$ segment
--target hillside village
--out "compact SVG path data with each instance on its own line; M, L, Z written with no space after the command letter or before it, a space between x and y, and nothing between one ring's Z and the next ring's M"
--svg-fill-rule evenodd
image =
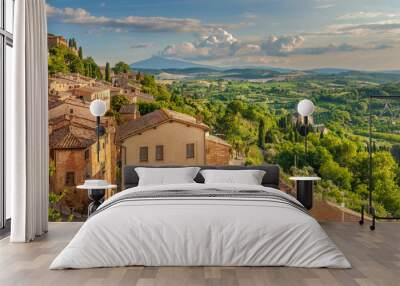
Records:
M122 62L116 63L113 68L108 64L99 67L91 57L84 58L82 49L74 39L66 40L61 36L49 35L49 125L50 147L50 203L49 220L86 220L87 193L75 188L87 178L102 178L121 187L124 165L221 165L236 164L257 165L267 163L279 164L282 168L281 190L293 194L293 188L287 181L285 174L293 165L304 166L302 140L299 128L302 119L294 113L286 112L275 114L262 102L262 98L277 110L281 110L281 101L296 100L282 88L292 83L252 84L239 81L207 81L207 86L199 85L199 81L172 81L167 86L156 81L154 76L133 71L130 66ZM340 185L346 174L344 168L333 161L333 156L324 156L321 165L312 166L329 179L317 186L320 192L326 193L334 203L318 198L311 214L321 220L358 220L358 215L346 208L337 204L343 201L344 193L339 193L333 183ZM313 123L312 144L326 144L309 150L319 159L321 151L334 150L331 143L341 144L325 125ZM96 127L95 117L89 111L90 102L95 99L103 99L109 109L101 121L104 132L100 139L100 156L97 160ZM350 195L345 201L352 203L352 209L358 209ZM343 170L336 178L331 168ZM258 94L249 93L250 88ZM288 110L295 110L292 105ZM268 98L267 94L275 95Z
M99 67L101 76L91 77L76 73L66 72L49 73L48 89L50 167L50 189L53 194L64 197L60 213L78 215L84 214L88 202L86 193L76 190L76 186L83 183L86 178L103 178L109 182L120 185L122 168L127 164L132 165L229 165L231 158L231 146L222 139L209 134L210 128L198 118L163 108L152 111L142 116L139 110L139 104L155 102L154 96L143 91L141 80L143 75L130 70L119 72L108 67ZM104 100L109 111L101 120L104 131L100 139L100 155L97 159L96 118L89 112L90 102L96 99ZM48 40L49 51L60 48L65 49L77 57L82 53L82 48L77 49L75 40L67 42L62 36L49 35Z

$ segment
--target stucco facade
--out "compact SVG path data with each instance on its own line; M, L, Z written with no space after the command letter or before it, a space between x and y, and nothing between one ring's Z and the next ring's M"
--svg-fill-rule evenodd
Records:
M205 144L205 139L206 133L204 129L179 122L172 121L170 122L166 122L160 125L144 131L142 133L131 136L123 140L121 143L122 164L125 165L203 165L206 163ZM141 161L139 155L140 147L148 147L148 161L146 162ZM156 145L162 145L164 152L163 160L156 160ZM194 144L194 158L187 158L186 149L186 144Z
M81 88L75 89L72 91L74 96L75 96L86 101L90 102L96 99L100 99L104 101L106 103L107 109L107 111L110 107L110 99L111 97L109 88L103 88L87 87L83 87Z
M90 112L90 108L89 110L90 103L84 101L79 99L66 99L61 103L53 108L49 109L49 119L51 119L59 117L65 115L71 115L89 119L91 120L95 120L95 118Z

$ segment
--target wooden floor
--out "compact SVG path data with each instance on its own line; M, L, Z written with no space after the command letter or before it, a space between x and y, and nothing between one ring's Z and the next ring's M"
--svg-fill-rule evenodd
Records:
M163 285L171 286L188 285L225 285L229 286L242 285L256 286L267 285L382 285L400 285L400 224L392 223L379 223L375 232L370 232L367 225L362 227L353 223L324 223L323 227L344 253L353 265L353 269L348 270L328 269L307 269L279 267L137 267L79 270L48 270L48 266L81 226L81 223L51 223L49 233L41 239L29 244L10 244L7 238L0 241L0 286L35 285L66 285L70 286L81 285L138 285L142 286Z

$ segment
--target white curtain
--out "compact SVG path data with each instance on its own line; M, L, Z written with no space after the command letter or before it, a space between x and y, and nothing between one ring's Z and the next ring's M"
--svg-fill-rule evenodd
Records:
M11 233L10 242L28 242L48 231L48 224L48 122L47 109L48 101L47 39L46 9L44 0L17 0L15 6L14 57L15 61L14 72L14 95L6 99L6 164L7 168L6 179L6 187L11 189Z

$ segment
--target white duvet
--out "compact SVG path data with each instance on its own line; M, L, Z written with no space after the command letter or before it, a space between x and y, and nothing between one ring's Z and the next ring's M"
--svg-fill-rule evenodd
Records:
M228 198L157 198L135 201L124 201L111 206L88 219L68 245L51 264L50 269L106 267L135 265L154 266L277 266L351 268L350 264L316 221L310 216L290 205L260 199ZM104 203L100 208L106 206L124 195L134 192L173 190L202 190L212 188L232 190L261 190L288 198L295 201L292 197L278 190L255 185L207 184L184 184L178 185L152 186L131 188L115 195Z

